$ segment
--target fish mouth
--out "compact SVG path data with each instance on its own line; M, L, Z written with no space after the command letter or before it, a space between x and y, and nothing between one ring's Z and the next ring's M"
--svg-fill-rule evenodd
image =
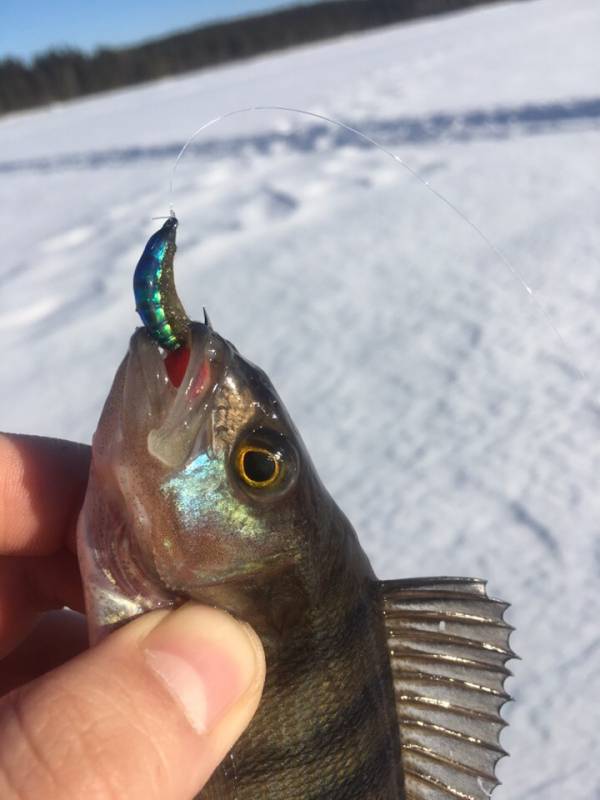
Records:
M145 437L148 453L168 468L182 467L192 455L210 446L212 398L223 381L232 358L231 346L207 324L195 322L190 324L187 342L175 351L167 352L159 347L145 328L138 328L131 339L123 400L126 413L132 417L137 430L137 435Z
M136 562L130 576L115 570L116 582L129 597L139 584L140 593L177 602L190 598L218 603L227 595L226 608L234 609L231 598L244 595L250 585L255 587L287 572L298 558L296 552L281 552L261 539L262 516L251 506L230 477L230 453L239 430L245 430L256 412L247 376L232 345L204 323L190 323L188 341L179 350L165 353L144 327L137 330L132 337L124 374L121 413L125 423L120 439L126 468L118 470L117 478L125 500L125 528L131 541L128 558Z

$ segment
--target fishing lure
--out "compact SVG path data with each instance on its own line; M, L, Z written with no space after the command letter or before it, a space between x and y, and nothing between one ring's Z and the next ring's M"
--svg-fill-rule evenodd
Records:
M189 321L175 289L173 270L173 261L176 249L175 239L178 220L172 215L164 224L148 241L135 271L133 284L137 310L145 326L159 345L169 351L174 351L182 345L186 338Z
M77 533L93 641L148 609L174 606L190 599L220 607L251 624L264 642L268 666L263 698L255 718L232 752L199 796L205 800L485 800L496 785L495 764L504 753L499 744L507 660L513 657L503 603L488 598L483 581L464 578L431 578L378 581L349 521L323 487L299 435L267 376L205 322L190 322L176 294L173 273L177 220L172 217L150 238L136 269L133 288L143 325L133 335L106 402L94 439L91 475Z

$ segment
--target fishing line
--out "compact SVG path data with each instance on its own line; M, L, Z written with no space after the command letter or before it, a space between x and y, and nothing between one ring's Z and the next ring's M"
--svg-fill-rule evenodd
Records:
M172 167L169 186L169 216L175 216L173 205L174 184L177 167L190 145L200 134L216 124L229 118L250 112L280 111L297 114L322 121L353 134L380 151L396 162L434 196L453 212L463 223L467 225L495 256L527 295L529 300L541 315L552 331L571 360L573 366L580 379L586 378L585 372L580 369L574 352L553 321L549 313L536 297L534 291L511 261L475 223L453 202L436 188L398 155L370 136L348 124L317 112L292 107L273 105L256 105L233 110L208 120L195 130L184 144L176 157Z

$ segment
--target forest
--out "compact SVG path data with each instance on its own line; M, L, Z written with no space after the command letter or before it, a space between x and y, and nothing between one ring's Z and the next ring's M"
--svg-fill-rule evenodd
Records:
M48 51L33 58L29 64L13 57L0 60L0 114L11 112L148 81L314 41L430 15L442 13L483 4L481 0L327 0L307 5L293 6L266 13L203 26L125 48L102 47L91 53L68 48Z

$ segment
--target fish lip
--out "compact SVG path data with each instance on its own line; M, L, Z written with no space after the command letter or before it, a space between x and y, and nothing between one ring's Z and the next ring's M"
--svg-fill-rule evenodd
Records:
M155 343L146 327L142 326L137 328L131 338L129 350L130 359L129 370L137 370L143 377L147 387L158 378L161 382L168 381L166 370L159 346Z

